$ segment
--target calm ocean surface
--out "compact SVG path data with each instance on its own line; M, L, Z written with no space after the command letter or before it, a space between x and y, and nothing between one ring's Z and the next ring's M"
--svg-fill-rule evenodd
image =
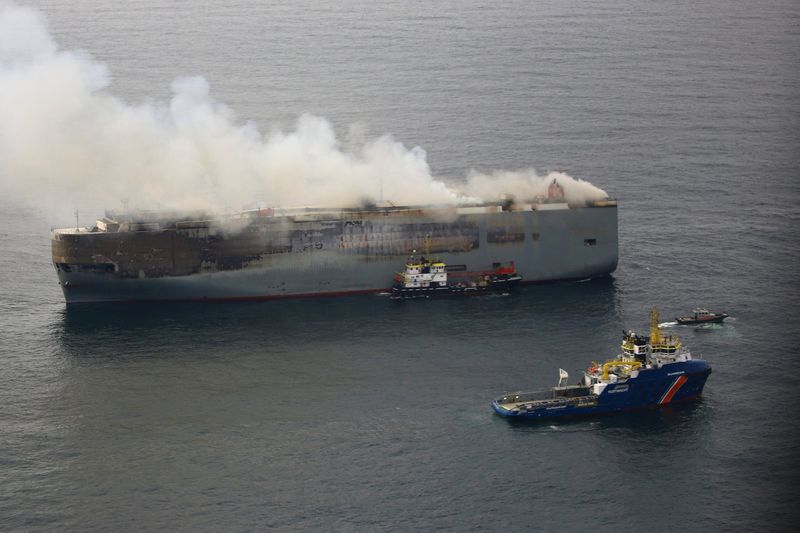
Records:
M525 288L515 296L399 303L377 296L248 304L66 307L50 260L49 228L72 221L4 197L0 206L0 530L351 530L626 531L796 530L800 480L800 433L797 429L800 223L800 7L796 1L410 2L163 2L107 3L55 0L30 3L46 12L54 39L66 49L82 49L110 67L113 93L132 103L168 99L170 83L176 76L201 75L209 80L213 96L262 128L291 126L304 111L328 118L343 137L354 122L374 136L389 132L407 146L423 146L435 175L458 181L472 168L562 170L603 188L620 201L620 268L609 280ZM492 414L489 400L502 392L553 385L560 366L575 376L591 362L616 354L622 328L645 330L652 305L660 307L664 321L699 304L733 315L723 326L677 329L687 346L714 366L702 402L653 412L550 425L512 425ZM69 206L92 212L107 206Z

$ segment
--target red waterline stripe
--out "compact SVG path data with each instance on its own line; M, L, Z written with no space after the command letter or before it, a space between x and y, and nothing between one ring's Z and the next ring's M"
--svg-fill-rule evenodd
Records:
M670 403L672 399L677 392L685 383L689 379L684 375L679 376L661 400L660 399L659 405L662 405Z

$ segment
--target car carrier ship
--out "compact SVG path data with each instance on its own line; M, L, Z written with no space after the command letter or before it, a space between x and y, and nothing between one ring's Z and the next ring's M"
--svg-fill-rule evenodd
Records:
M573 205L563 199L563 192L558 185L546 197L527 202L506 201L476 205L444 206L404 206L382 205L354 208L283 208L255 209L219 217L144 211L108 212L92 226L52 230L52 258L67 304L124 301L187 301L250 300L354 294L389 291L399 261L424 248L446 263L448 272L484 271L513 261L524 283L585 279L606 276L615 270L618 260L617 201L608 199Z

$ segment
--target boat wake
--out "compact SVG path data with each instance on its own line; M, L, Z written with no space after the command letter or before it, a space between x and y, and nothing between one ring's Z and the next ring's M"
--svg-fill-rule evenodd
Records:
M717 330L725 328L725 324L719 323L711 323L707 324L699 324L694 326L694 329L698 331L703 330Z
M670 321L672 322L666 322L658 324L658 327L661 328L673 327L678 325L678 322L674 321Z

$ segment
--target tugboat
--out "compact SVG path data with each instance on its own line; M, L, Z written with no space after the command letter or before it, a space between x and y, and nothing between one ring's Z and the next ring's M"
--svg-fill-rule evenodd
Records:
M516 272L513 261L504 267L501 263L492 270L476 272L468 272L448 273L447 266L444 262L437 260L429 260L424 257L417 258L412 255L406 263L404 271L395 275L391 296L394 299L428 298L434 296L473 295L489 292L506 292L516 287L523 278Z
M501 416L519 420L549 420L563 418L605 414L647 408L657 408L665 405L694 400L700 396L712 369L706 361L693 358L689 350L683 347L679 338L675 336L664 336L660 333L658 312L655 308L651 311L650 337L638 335L632 331L624 332L621 355L600 365L594 362L584 373L577 385L567 385L568 373L559 368L560 379L557 386L546 390L510 393L496 399L492 403L494 411Z
M704 308L694 308L692 311L692 316L675 317L677 322L682 325L692 325L710 323L720 323L730 315L723 312L719 313L712 312Z

